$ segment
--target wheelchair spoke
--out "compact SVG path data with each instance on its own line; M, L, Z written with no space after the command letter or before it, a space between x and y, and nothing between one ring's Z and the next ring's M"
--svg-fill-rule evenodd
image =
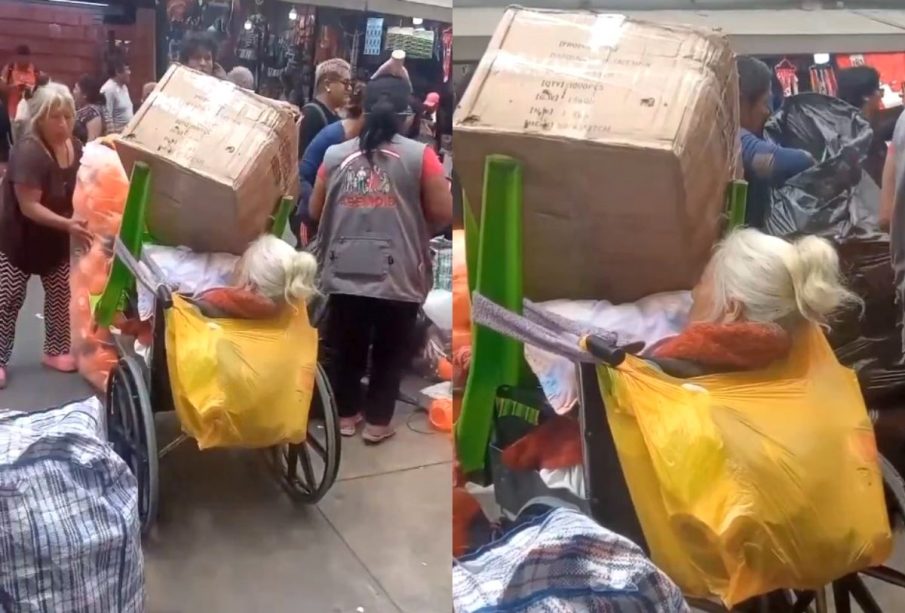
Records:
M848 587L847 578L843 578L832 583L833 597L836 613L851 613L851 605Z
M815 598L815 592L796 592L797 598L792 609L793 613L804 613L808 611Z
M316 491L318 485L311 462L311 459L306 445L299 445L298 457L304 473L305 482L306 489L310 492Z
M314 449L318 456L320 456L322 460L326 461L327 456L327 452L321 441L316 438L310 431L306 440L303 444L309 446Z
M285 463L287 473L286 474L287 480L291 483L297 481L298 452L295 445L287 445L285 451L282 455Z
M874 598L861 578L856 575L849 578L849 587L853 598L864 613L883 613L883 610Z

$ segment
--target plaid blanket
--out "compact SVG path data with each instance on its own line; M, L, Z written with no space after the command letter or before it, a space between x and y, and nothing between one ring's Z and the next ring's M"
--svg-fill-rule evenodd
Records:
M634 543L601 527L580 512L564 508L558 508L527 521L484 549L453 562L453 598L455 613L683 613L689 610L678 587L653 565Z
M95 399L34 413L0 412L0 613L137 613L144 610L143 564L137 508L137 484L128 467L104 441L101 403Z

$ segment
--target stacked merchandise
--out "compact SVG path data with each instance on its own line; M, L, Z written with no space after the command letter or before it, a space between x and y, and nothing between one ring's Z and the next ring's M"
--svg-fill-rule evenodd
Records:
M774 200L767 226L767 232L786 237L801 234L816 234L831 239L837 244L848 283L864 301L864 311L854 308L832 326L829 339L840 361L856 371L866 400L872 406L901 396L905 389L905 367L899 365L902 357L901 337L897 327L897 315L888 236L878 228L879 189L873 179L861 170L873 137L870 125L856 109L838 99L809 92L788 99L780 112L772 117L765 128L767 138L783 146L808 150L820 163L790 180L785 186L774 191Z
M431 59L433 56L435 33L431 30L406 27L394 27L388 29L386 37L385 49L391 51L398 50L402 50L406 52L407 56L413 59Z
M598 298L622 304L659 292L687 289L696 284L722 231L726 188L736 175L738 98L735 57L725 36L710 30L635 21L619 15L584 12L559 13L512 8L507 11L454 115L456 148L455 168L476 218L480 218L487 155L505 154L521 161L523 188L524 291L530 300Z
M811 91L831 96L835 96L837 91L837 85L834 67L827 65L815 65L810 68Z
M172 67L111 149L97 142L86 145L73 199L74 215L84 220L96 239L87 251L75 250L72 258L71 289L72 347L81 372L97 389L103 389L117 356L109 330L97 327L92 316L93 301L103 293L111 269L114 237L118 234L129 187L128 176L137 161L149 165L152 177L147 217L148 230L156 242L172 246L183 246L202 252L243 253L250 242L267 230L273 210L282 197L295 195L297 188L297 112L290 106L262 98L225 81L179 66ZM147 330L138 326L136 331L142 344L148 346ZM118 321L114 324L123 331L133 322Z
M296 198L298 191L298 111L290 105L261 97L228 82L177 65L170 68L122 134L116 148L128 174L136 162L148 164L153 178L147 216L148 230L158 244L184 246L200 252L224 252L241 255L250 242L266 232L275 206L285 196Z
M783 58L774 68L774 72L782 88L783 97L788 97L799 93L799 80L797 74L797 68L789 59Z
M95 141L86 145L78 173L73 199L74 217L85 220L87 228L95 237L87 251L73 243L70 278L71 294L70 312L72 336L71 346L80 374L98 390L105 389L108 376L118 357L109 329L96 327L92 314L92 303L103 293L112 264L113 242L119 231L130 182L115 151L107 145Z

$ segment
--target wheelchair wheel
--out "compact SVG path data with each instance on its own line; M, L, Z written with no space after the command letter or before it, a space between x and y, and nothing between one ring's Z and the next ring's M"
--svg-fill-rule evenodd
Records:
M110 373L106 393L107 430L108 438L117 454L126 462L138 481L138 508L142 534L147 534L156 519L159 497L159 461L154 417L142 367L134 357L123 355Z
M338 474L340 458L340 442L338 412L330 383L322 367L319 363L316 368L315 385L309 419L307 437L305 443L280 445L269 450L270 461L282 486L294 500L309 504L318 503L332 486Z

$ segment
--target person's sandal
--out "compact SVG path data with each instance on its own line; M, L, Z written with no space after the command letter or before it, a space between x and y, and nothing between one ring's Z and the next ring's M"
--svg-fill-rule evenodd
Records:
M366 424L362 434L362 439L369 444L378 444L390 438L396 434L395 429L390 425L381 426L369 424Z
M356 436L357 428L363 419L359 413L351 417L340 417L339 422L339 428L341 436L348 437Z

